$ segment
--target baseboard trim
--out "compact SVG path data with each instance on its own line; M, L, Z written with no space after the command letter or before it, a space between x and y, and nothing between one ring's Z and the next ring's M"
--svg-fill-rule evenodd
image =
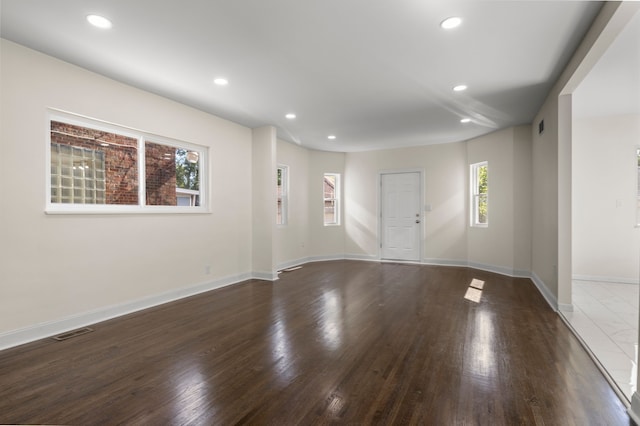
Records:
M252 271L250 278L253 279L271 281L276 281L278 278L278 273L277 271L271 272L264 272L254 271L253 273Z
M572 280L587 281L591 281L611 283L616 283L636 285L640 285L640 281L637 279L626 278L620 277L596 276L588 275L582 275L576 274L572 276Z
M202 293L251 279L274 281L278 280L278 272L255 272L225 277L220 279L170 291L117 305L110 306L92 311L70 316L62 319L38 324L0 334L0 350L31 342L128 314ZM456 267L467 267L514 277L530 278L543 297L554 311L558 311L558 304L556 298L551 294L542 280L533 273L471 262L466 262L453 259L424 259L417 264ZM284 269L308 263L341 260L349 260L379 262L385 261L376 256L357 254L312 256L282 263L278 267L278 271Z
M532 281L552 309L557 312L559 307L557 299L549 290L544 281L535 274L535 272L532 272L530 277Z
M252 274L239 274L174 290L124 303L110 306L70 316L57 320L50 321L7 332L0 334L0 350L17 346L104 321L181 299L241 282L252 278Z
M640 396L637 392L633 392L631 403L628 409L628 413L631 418L635 423L636 425L640 425Z

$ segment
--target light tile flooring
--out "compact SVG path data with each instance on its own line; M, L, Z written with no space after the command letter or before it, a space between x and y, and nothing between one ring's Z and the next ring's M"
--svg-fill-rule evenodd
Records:
M636 375L638 348L639 285L574 280L572 292L574 311L562 313L612 378L629 401L636 388Z

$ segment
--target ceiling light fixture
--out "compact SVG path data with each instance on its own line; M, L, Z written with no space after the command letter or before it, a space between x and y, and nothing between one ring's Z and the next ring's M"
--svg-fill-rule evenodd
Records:
M462 19L459 17L449 17L441 22L440 24L441 28L446 29L452 29L457 27L462 23Z
M296 114L292 113L289 113L285 115L286 118L291 120L296 118Z
M458 85L454 87L453 86L453 91L460 92L460 91L464 91L468 88L467 86L462 84L463 85Z
M104 17L99 15L91 14L86 17L87 21L92 25L96 27L104 29L108 29L112 27L112 22L108 19Z
M222 77L214 79L214 83L217 85L221 86L225 86L228 85L228 80L225 78L220 78Z
M336 136L334 135L329 135L327 138L330 140L335 140L336 138Z
M469 118L464 118L459 121L462 123L470 123L471 121L471 119Z

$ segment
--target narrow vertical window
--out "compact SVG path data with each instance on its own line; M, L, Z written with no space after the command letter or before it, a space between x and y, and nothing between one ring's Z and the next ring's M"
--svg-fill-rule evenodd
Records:
M288 221L288 167L280 165L277 169L277 208L276 225L286 225Z
M324 225L340 225L340 174L332 173L326 173L325 172L323 182L324 212Z
M470 185L471 191L471 226L484 227L488 226L488 162L475 163L470 166L470 174L471 180Z

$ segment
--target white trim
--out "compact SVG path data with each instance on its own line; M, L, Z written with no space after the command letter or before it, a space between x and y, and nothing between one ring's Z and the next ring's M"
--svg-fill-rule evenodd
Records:
M20 345L114 318L216 289L254 279L273 281L277 281L279 272L256 272L234 275L146 297L136 300L106 307L60 319L34 325L0 334L0 350ZM472 266L467 262L448 259L425 259L421 262L407 262L382 260L374 256L362 254L346 254L344 255L334 255L312 256L280 264L279 270L289 267L300 266L309 263L340 260L350 260L389 263L388 262L432 265L454 267L466 267L474 269L480 269L508 276L530 278L549 305L556 311L558 306L556 299L549 291L543 281L538 278L536 274L520 273L514 275L506 273L507 269L498 267L476 264L481 267Z
M345 254L343 259L350 260L371 261L381 261L380 257L374 255L358 254Z
M123 214L170 213L211 214L211 209L209 199L209 147L159 135L141 130L53 108L47 108L46 112L45 163L46 170L45 177L45 202L44 213L49 214ZM137 140L138 204L134 205L78 204L51 203L51 121L57 121L73 125L117 134ZM144 169L145 165L145 144L148 140L151 143L197 151L200 155L200 180L199 184L200 206L150 206L145 203L146 186Z
M468 263L466 260L450 259L425 258L421 262L426 265L441 266L466 267L468 267Z
M251 278L251 274L240 274L222 278L212 281L200 283L192 286L181 288L131 301L109 306L47 322L37 324L20 329L7 332L0 334L0 350L20 345L59 334L65 332L118 317L184 298L245 281Z
M531 276L530 277L536 287L552 309L557 312L558 310L558 302L556 297L551 293L546 285L543 280L539 278L535 272L531 272Z
M574 312L574 308L573 304L570 304L558 303L558 311L563 312Z
M590 281L610 283L617 283L635 285L640 285L639 281L638 279L634 279L619 277L597 276L586 275L582 275L574 274L572 277L573 280L584 281Z
M424 198L424 190L426 186L424 181L426 174L424 168L410 168L406 169L386 169L378 171L378 180L377 184L378 192L378 199L376 216L378 223L378 236L377 240L378 254L377 258L382 260L383 246L382 248L384 231L383 229L382 210L383 197L382 190L382 176L388 174L397 174L418 173L419 177L419 202L420 216L419 245L418 260L414 262L420 263L420 259L422 259L424 242L425 229Z
M253 271L250 278L253 279L261 280L274 281L278 280L278 273L277 271L271 272L267 272Z
M635 423L635 424L640 425L640 396L638 392L634 392L632 396L631 402L627 412L631 418Z

